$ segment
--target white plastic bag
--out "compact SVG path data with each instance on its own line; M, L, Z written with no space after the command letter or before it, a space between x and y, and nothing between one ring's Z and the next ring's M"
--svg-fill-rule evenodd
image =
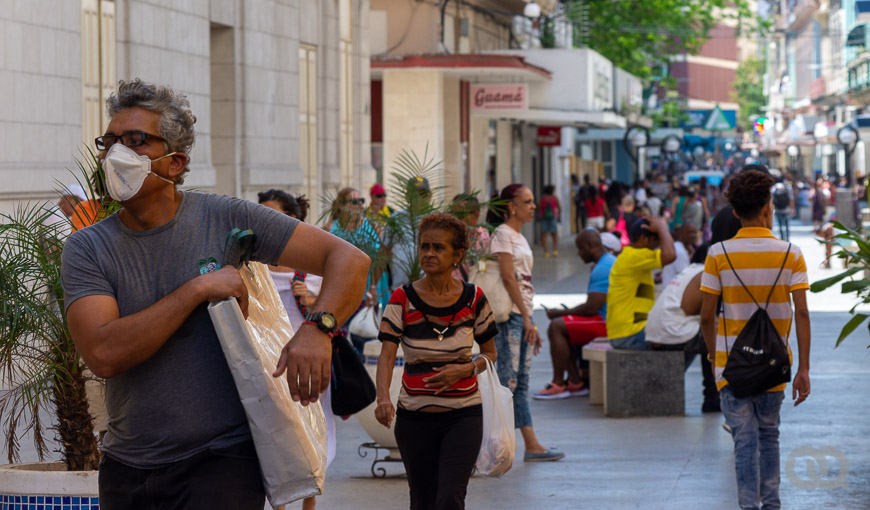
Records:
M208 309L245 410L258 456L265 490L270 503L274 507L288 504L299 499L322 494L327 452L326 425L324 413L319 401L305 406L292 401L285 377L271 377L283 347L293 336L293 330L267 267L259 263L252 262L240 268L239 272L249 292L249 318L245 320L235 298L209 304Z
M377 338L381 320L381 316L377 304L371 306L367 306L357 313L350 322L348 327L350 334L356 337L367 338Z
M484 356L488 369L478 376L478 385L482 401L483 419L483 438L479 455L475 464L477 471L486 476L493 477L500 477L511 469L516 449L516 433L514 428L513 395L509 388L501 385L495 372L494 366L490 359Z

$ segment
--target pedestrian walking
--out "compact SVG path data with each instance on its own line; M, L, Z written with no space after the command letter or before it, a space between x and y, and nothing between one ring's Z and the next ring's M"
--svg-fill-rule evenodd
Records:
M425 277L394 290L386 309L380 327L379 339L383 342L377 368L377 394L376 419L387 428L396 419L395 436L408 479L411 509L464 509L467 486L480 450L483 433L483 416L476 376L487 367L484 357L496 362L497 354L493 339L497 332L491 309L481 288L452 277L468 248L468 232L465 224L449 214L436 213L424 217L419 224L419 261ZM405 362L397 411L390 397L391 378L399 344L403 350ZM477 358L472 358L472 346L476 341L482 354Z
M558 225L561 215L561 208L559 200L554 193L555 187L552 185L545 185L542 194L538 208L538 216L541 226L541 243L544 250L545 257L550 257L550 252L547 247L547 236L549 233L552 238L553 245L552 256L558 256Z
M317 400L329 382L331 351L330 336L338 322L348 319L356 304L346 296L362 296L369 261L362 252L336 237L255 203L227 196L177 190L189 169L191 149L195 140L194 117L187 98L169 88L136 80L122 82L106 103L110 119L105 134L95 140L111 197L122 205L120 212L70 235L63 253L63 280L67 317L73 341L90 369L107 383L106 401L109 419L99 476L100 507L106 509L152 508L170 502L180 508L224 508L261 510L266 502L263 482L246 415L205 304L235 297L247 315L247 290L235 267L219 267L229 231L240 226L257 233L252 258L323 275L325 283L305 322L283 350L274 376L286 375L291 397L305 405Z
M775 341L780 341L790 350L788 339L792 324L792 300L794 304L794 320L797 339L799 365L791 387L795 407L810 395L809 361L810 347L810 322L806 299L808 285L805 261L799 248L783 240L776 239L772 234L774 207L771 201L771 189L775 181L770 175L751 169L740 172L731 181L727 196L743 227L733 239L710 245L701 282L702 300L701 318L702 330L708 351L715 354L712 359L723 412L733 438L739 505L741 509L780 508L779 488L780 484L779 431L781 405L784 398L785 383L762 389L749 395L738 395L731 385L742 381L726 379L729 361L735 354L732 348L746 325L760 310L774 329Z
M529 396L529 381L532 356L537 354L541 347L541 336L532 319L534 288L532 284L533 254L527 240L520 232L523 225L534 220L536 206L533 191L521 184L510 184L500 192L500 199L507 202L499 217L495 218L500 223L494 231L490 246L491 252L497 258L502 279L513 304L508 321L497 324L498 332L496 343L499 359L497 370L501 383L512 390L514 397L514 413L515 427L519 428L525 444L524 461L555 461L564 457L564 453L544 447L537 438L533 428Z
M793 194L790 188L781 181L773 185L772 194L773 204L775 211L775 215L780 231L780 238L785 241L789 241L790 237L789 224L794 202Z

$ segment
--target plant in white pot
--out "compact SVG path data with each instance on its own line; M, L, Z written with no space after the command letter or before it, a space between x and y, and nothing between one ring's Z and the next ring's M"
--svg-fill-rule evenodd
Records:
M69 508L94 508L89 496L96 496L95 490L82 494L86 487L96 488L96 476L100 455L85 385L88 380L83 362L72 340L65 316L64 297L61 281L61 258L64 242L71 225L70 219L52 223L51 216L57 212L43 204L23 204L10 214L0 214L0 418L9 463L20 462L21 438L31 435L40 464L3 466L0 475L0 502L18 503L13 497L22 496L70 496L69 500L60 500L58 504L71 504ZM96 214L95 220L108 216L117 205L101 198L96 183L101 182L98 160L89 152L78 163L80 174L85 177L79 184L96 206L78 210L79 215ZM40 471L78 473L72 476L75 487L51 492L52 487L39 487L43 482L33 480ZM61 463L43 463L49 451L47 431L53 431L63 459ZM50 424L42 420L47 413L53 417ZM81 503L79 507L72 505L72 495ZM70 195L69 190L62 189L59 195ZM91 471L92 479L82 473Z

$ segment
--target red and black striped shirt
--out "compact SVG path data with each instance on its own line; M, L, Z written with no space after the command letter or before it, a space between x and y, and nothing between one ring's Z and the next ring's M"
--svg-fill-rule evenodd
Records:
M490 340L498 333L491 310L482 290L474 284L464 283L463 291L456 303L448 307L436 307L426 304L409 283L395 290L384 312L380 328L379 339L401 345L405 361L405 365L398 407L413 411L433 406L451 409L458 409L481 403L476 378L472 377L460 380L450 388L435 396L435 389L425 387L424 378L434 374L434 368L453 363L467 363L471 361L473 341L481 344ZM442 340L438 341L439 333L434 330L444 331Z

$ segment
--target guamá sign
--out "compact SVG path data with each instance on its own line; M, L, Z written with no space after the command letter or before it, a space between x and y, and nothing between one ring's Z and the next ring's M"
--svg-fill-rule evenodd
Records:
M485 111L489 110L512 111L525 110L528 108L527 97L527 84L511 84L509 85L472 85L471 90L471 103L473 111Z

